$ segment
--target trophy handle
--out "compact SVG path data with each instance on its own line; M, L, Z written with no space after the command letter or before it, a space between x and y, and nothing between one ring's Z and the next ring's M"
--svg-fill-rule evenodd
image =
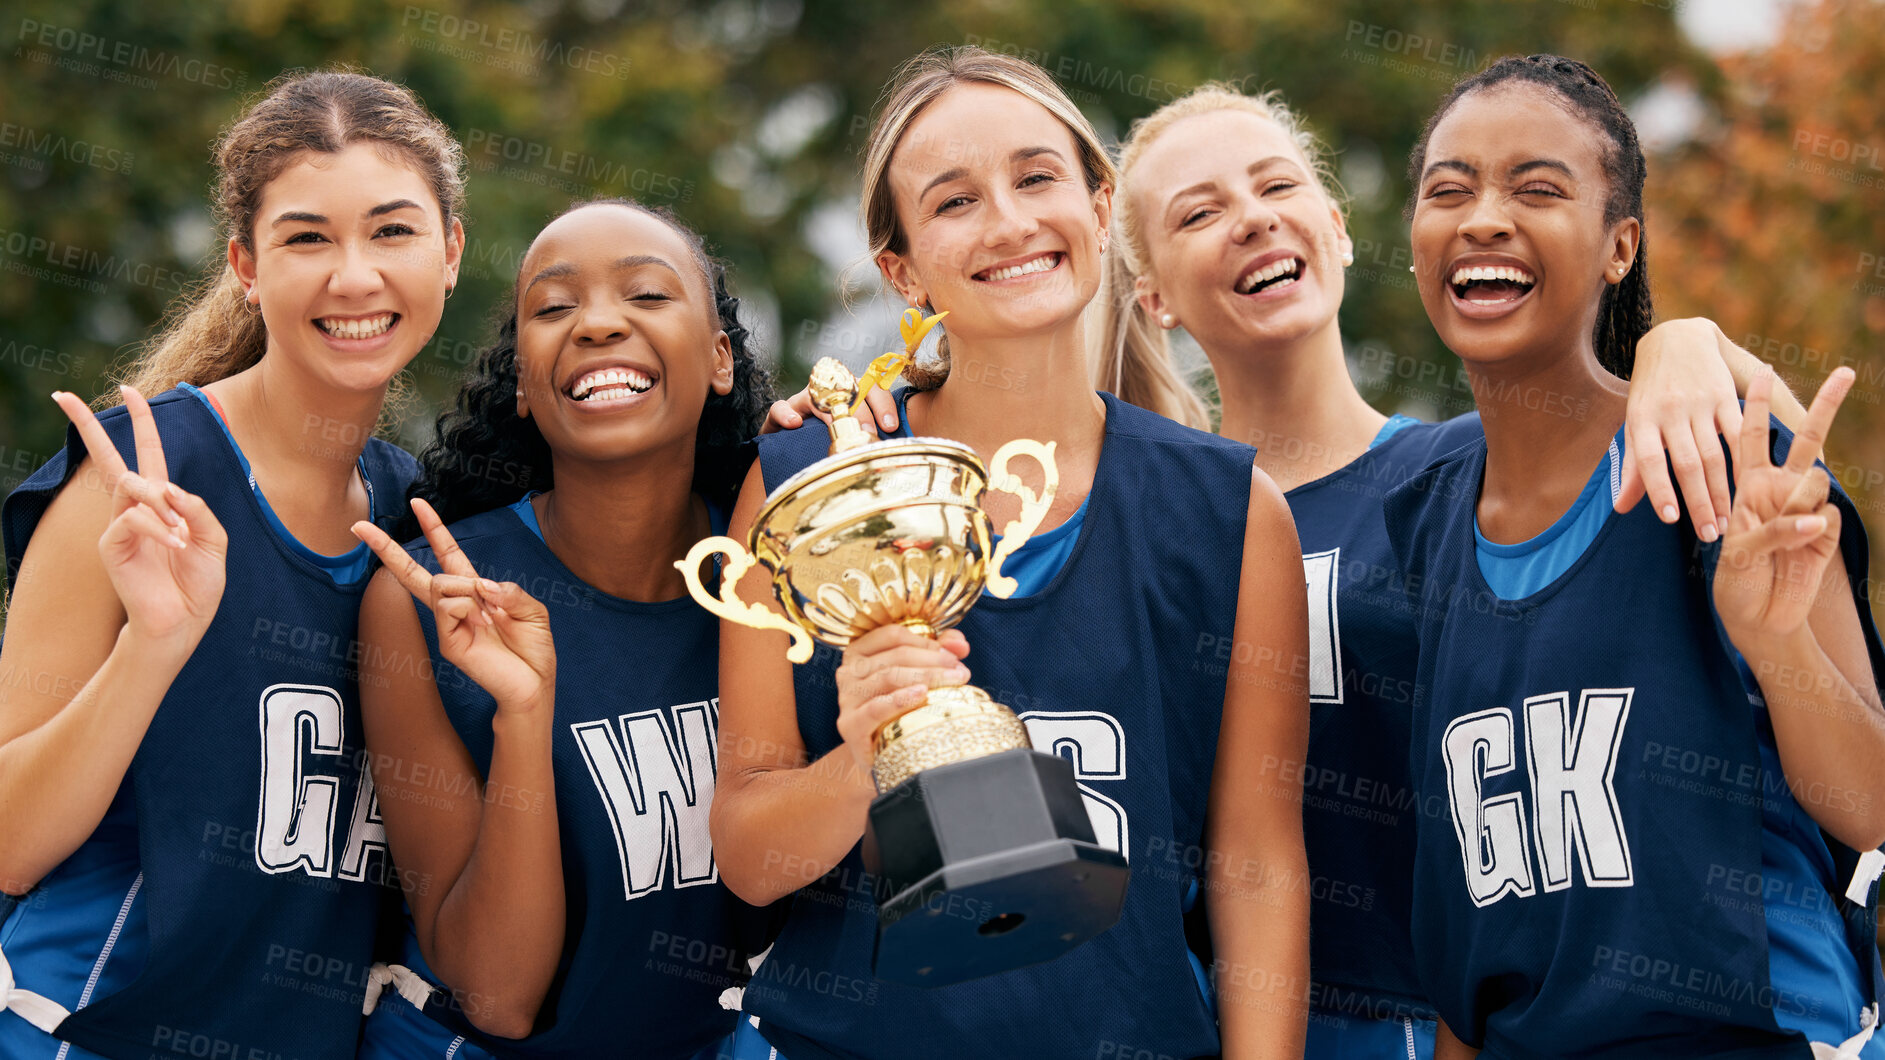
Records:
M813 650L811 638L803 628L763 606L744 602L737 596L739 579L758 562L743 545L730 537L716 536L697 541L684 560L674 563L683 576L690 594L696 602L720 618L753 628L778 630L786 633L793 639L786 656L792 663L805 663L811 658ZM721 572L720 597L712 596L700 580L700 568L706 559L717 554L727 557Z
M1030 539L1045 517L1057 490L1058 474L1053 455L1056 443L1042 443L1029 439L1014 439L996 450L990 465L990 488L1017 495L1023 501L1020 516L1006 525L1001 532L1002 540L996 547L987 567L986 588L998 598L1008 598L1019 588L1016 580L1001 573L1002 563L1013 553ZM1042 466L1045 480L1043 488L1038 494L1028 489L1019 477L1008 470L1008 465L1016 455L1031 457Z

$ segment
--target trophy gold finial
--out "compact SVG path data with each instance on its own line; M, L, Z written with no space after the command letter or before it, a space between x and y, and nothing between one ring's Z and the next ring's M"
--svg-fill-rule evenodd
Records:
M925 335L947 315L947 311L926 317L916 308L905 310L899 326L906 349L886 353L872 360L861 377L855 377L837 358L823 357L814 364L807 387L814 407L828 416L831 441L828 453L834 455L869 444L871 440L852 413L874 387L884 387L914 360L915 352Z

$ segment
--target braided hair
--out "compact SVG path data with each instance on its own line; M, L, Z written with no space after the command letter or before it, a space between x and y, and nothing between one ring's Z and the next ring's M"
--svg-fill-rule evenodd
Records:
M1429 118L1411 154L1409 170L1410 194L1406 214L1412 215L1430 137L1441 120L1465 95L1511 81L1529 82L1555 92L1574 114L1601 131L1607 142L1602 161L1608 188L1603 220L1607 226L1629 216L1642 222L1646 163L1634 126L1613 90L1594 70L1580 61L1553 55L1507 56L1457 83ZM1632 374L1637 341L1651 328L1652 316L1645 234L1639 236L1632 265L1621 282L1605 287L1593 332L1593 343L1600 365L1626 381Z
M420 454L421 473L407 495L427 499L447 524L515 501L527 491L547 491L554 486L550 447L533 421L518 415L517 306L514 293L500 308L495 321L495 340L478 353L452 405L436 422L435 438ZM769 372L754 359L750 333L739 318L739 300L728 292L725 265L709 257L702 238L669 211L618 197L574 203L557 217L594 205L619 205L656 217L671 227L688 244L713 296L718 327L729 336L733 361L733 383L724 396L709 389L696 434L693 490L711 503L731 509L751 459L749 444L757 435L774 397ZM419 535L417 521L409 514L394 536L403 540Z

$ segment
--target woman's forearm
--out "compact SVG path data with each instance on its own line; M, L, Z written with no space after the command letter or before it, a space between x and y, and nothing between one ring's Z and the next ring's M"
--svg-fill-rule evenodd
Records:
M875 787L867 773L855 767L853 754L842 746L819 759L799 767L751 768L721 778L710 817L715 851L723 881L742 899L754 905L766 905L823 876L839 863L862 837Z
M552 761L553 705L547 701L524 712L499 711L493 723L495 737L475 844L468 861L440 904L425 953L434 970L454 991L472 1022L489 1033L514 1039L528 1035L560 961L566 925L565 895Z
M151 643L125 626L101 666L83 686L71 685L70 700L45 722L0 746L0 890L22 895L79 848L102 821L161 702L197 643ZM62 694L57 684L71 680L56 674L32 672L28 663L9 654L4 667L8 681L37 690L44 684L54 697Z
M1768 708L1785 779L1796 800L1818 824L1848 846L1863 851L1885 845L1885 769L1885 717L1875 697L1853 683L1828 656L1809 626L1772 643L1751 644L1742 652L1761 689Z
M1215 955L1214 969L1224 1057L1230 1058L1295 1058L1303 1056L1308 1014L1309 955L1308 946L1310 903L1307 865L1299 835L1294 850L1270 851L1262 860L1220 857L1207 874L1205 891Z

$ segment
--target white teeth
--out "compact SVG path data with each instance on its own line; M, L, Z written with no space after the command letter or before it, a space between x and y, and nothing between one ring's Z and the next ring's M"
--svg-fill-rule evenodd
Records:
M1258 285L1282 276L1294 275L1298 272L1301 262L1293 257L1276 261L1262 268L1253 271L1245 276L1239 283L1237 288L1240 293L1249 293ZM1275 286L1288 286L1287 282Z
M654 381L642 372L627 368L610 368L592 372L582 377L569 390L573 399L584 400L589 397L620 396L617 392L624 389L637 393L644 392L652 387Z
M1535 278L1528 272L1519 268L1499 266L1473 266L1456 269L1449 282L1455 285L1460 285L1476 281L1505 281L1530 286L1536 283Z
M986 274L985 279L991 281L1004 280L1024 275L1046 271L1056 265L1060 256L1056 253L1050 253L1021 264L991 271Z
M315 321L325 332L336 337L351 339L371 338L383 333L391 327L395 314L385 313L373 317L357 319L322 318Z

